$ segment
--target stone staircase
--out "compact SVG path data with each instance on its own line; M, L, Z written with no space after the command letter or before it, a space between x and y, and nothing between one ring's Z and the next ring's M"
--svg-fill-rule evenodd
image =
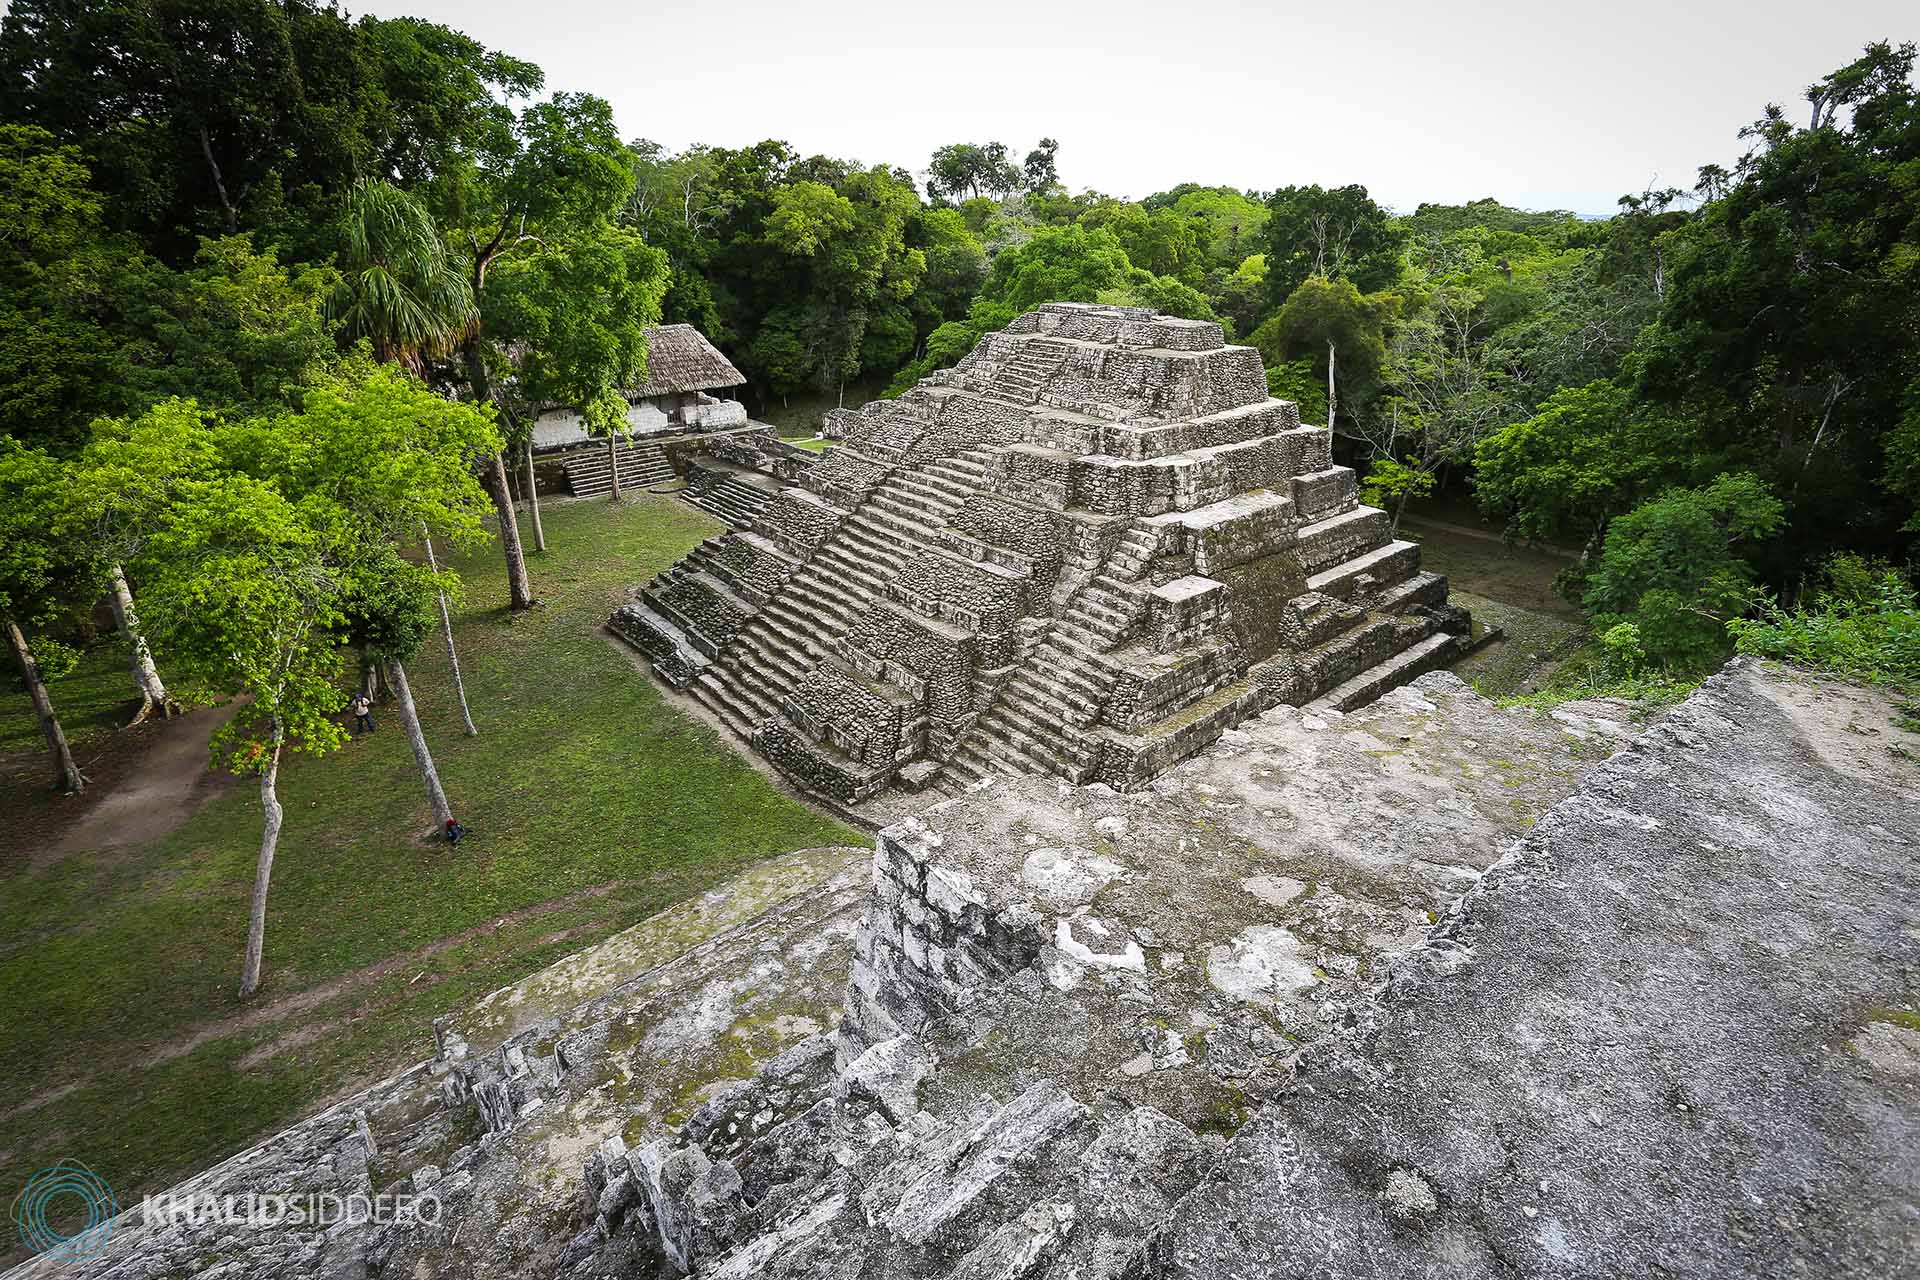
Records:
M842 516L836 540L823 546L792 574L780 592L714 655L716 659L689 685L690 692L744 738L778 712L803 675L820 663L884 594L885 582L899 572L911 555L935 551L935 537L952 513L987 474L980 458L963 455L911 471L897 472L869 495L867 502Z
M1146 605L1136 588L1152 561L1155 538L1141 529L1129 529L1101 571L1092 576L1072 598L1065 611L947 763L940 777L940 789L951 796L995 773L1028 772L1057 776L1078 784L1089 780L1098 766L1100 747L1088 735L1103 710L1113 674L1103 666L1102 656L1120 647L1138 624Z
M777 491L776 486L736 473L723 473L719 478L697 485L691 483L680 495L684 501L739 528L747 528L757 520Z
M643 488L673 480L676 472L659 444L643 441L623 441L614 447L618 460L620 482L623 490ZM562 462L567 493L575 497L582 498L611 494L613 467L604 444L567 455Z
M986 397L1010 404L1028 406L1037 404L1047 382L1060 368L1061 360L1047 357L1038 347L1026 343L1001 370L995 384L983 393Z

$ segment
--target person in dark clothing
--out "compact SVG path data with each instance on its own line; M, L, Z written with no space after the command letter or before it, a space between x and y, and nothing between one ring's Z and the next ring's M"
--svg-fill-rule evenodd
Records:
M456 846L466 833L466 828L450 817L445 823L444 834L449 845Z
M376 728L371 713L371 703L365 693L360 693L351 701L350 708L355 718L355 733L370 733Z

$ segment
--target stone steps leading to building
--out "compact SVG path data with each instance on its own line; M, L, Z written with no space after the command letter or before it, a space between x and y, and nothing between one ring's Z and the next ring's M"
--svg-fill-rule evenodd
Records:
M1382 695L1444 664L1454 656L1462 645L1460 637L1441 632L1430 636L1350 678L1305 705L1308 711L1350 711L1373 701Z
M619 475L622 488L643 488L675 479L675 472L664 451L657 443L629 442L615 447L619 462ZM574 497L592 497L611 493L613 468L605 448L601 447L588 452L579 452L563 458L562 465L566 491Z
M687 488L679 495L689 504L721 518L738 528L746 528L756 522L775 495L771 488L730 476L719 483Z

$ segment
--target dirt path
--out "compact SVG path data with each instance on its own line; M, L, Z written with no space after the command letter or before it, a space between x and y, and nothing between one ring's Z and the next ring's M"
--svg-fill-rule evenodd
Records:
M231 776L209 769L208 745L213 733L237 712L237 702L222 707L198 710L164 724L156 738L122 778L67 829L59 841L33 858L35 868L51 865L72 854L119 845L144 843L170 834L205 803L233 782Z

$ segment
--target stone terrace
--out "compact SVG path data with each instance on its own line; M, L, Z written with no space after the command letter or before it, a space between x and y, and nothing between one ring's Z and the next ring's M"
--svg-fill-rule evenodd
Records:
M1353 471L1332 465L1328 431L1300 424L1296 405L1268 397L1257 351L1224 345L1218 326L1125 309L1054 303L1026 315L902 397L829 416L840 443L742 528L708 541L615 613L609 627L647 654L661 679L687 689L741 737L807 789L848 804L900 787L957 793L988 775L1034 773L1134 790L1252 715L1278 703L1351 709L1458 654L1467 620L1445 604L1445 579L1419 571L1417 547L1390 538L1383 513L1357 504Z
M1911 1274L1920 1249L1920 830L1910 798L1920 776L1886 694L1740 660L1649 730L1612 704L1567 705L1548 716L1490 705L1448 673L1431 673L1353 713L1276 707L1135 794L1033 777L994 780L884 831L873 855L826 849L775 860L441 1023L437 1057L184 1184L193 1193L433 1190L445 1209L437 1221L311 1229L148 1226L131 1210L93 1260L26 1263L17 1276L414 1277L723 1277L733 1280L1243 1280L1247 1277L1784 1276L1871 1280Z

